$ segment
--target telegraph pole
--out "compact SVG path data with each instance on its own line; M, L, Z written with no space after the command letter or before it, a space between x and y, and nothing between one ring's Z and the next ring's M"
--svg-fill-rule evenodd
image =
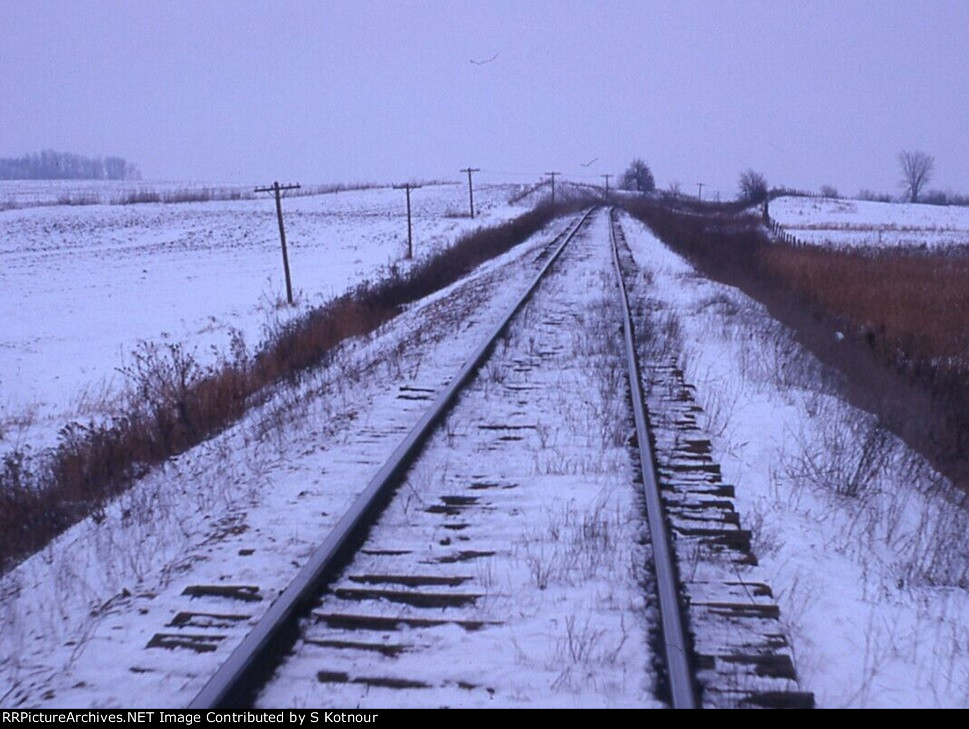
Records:
M608 174L602 174L601 177L605 178L605 192L608 193L609 191L609 179L614 175Z
M463 172L467 172L468 176L469 199L470 207L470 217L473 219L475 215L474 209L472 179L472 173L480 171L480 168L471 168L470 166L459 171Z
M291 279L281 204L281 192L300 188L299 184L281 186L275 180L271 187L255 188L254 192L273 192L275 196L275 200L281 244L284 269L287 293L287 300L290 306L294 304L293 297Z
M412 224L411 221L411 212L410 193L412 189L418 189L423 186L410 183L406 183L403 185L395 185L393 189L402 189L406 190L407 210L408 245L408 252L407 259L413 258Z
M562 174L559 172L546 172L545 174L551 178L551 203L554 207L555 201L555 177Z
M697 183L698 189L698 200L702 200L702 189L705 184L706 183L699 182Z

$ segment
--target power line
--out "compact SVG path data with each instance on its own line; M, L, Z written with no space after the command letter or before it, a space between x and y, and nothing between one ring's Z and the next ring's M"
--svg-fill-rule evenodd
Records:
M420 189L423 185L408 183L401 185L393 185L394 189L403 189L406 191L407 211L408 248L408 259L413 258L412 220L411 211L410 193L412 189Z
M274 193L278 221L285 277L287 293L287 300L289 305L294 305L293 297L290 270L288 259L287 249L281 204L281 192L289 190L299 189L301 185L295 184L280 186L279 182L274 181L273 185L268 187L255 188L254 192L270 192Z
M469 204L470 202L470 217L473 219L475 215L474 210L472 179L472 173L480 171L480 168L472 168L470 166L459 171L466 172L468 176Z
M561 172L546 172L545 175L551 177L551 203L554 207L555 201L555 177L561 175Z

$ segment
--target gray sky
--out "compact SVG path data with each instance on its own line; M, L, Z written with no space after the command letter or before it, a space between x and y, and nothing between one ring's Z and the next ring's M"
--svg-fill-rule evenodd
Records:
M763 172L771 183L813 189L828 183L850 194L864 188L897 193L899 150L916 148L936 156L936 174L930 186L969 194L969 1L890 0L825 2L550 0L399 1L237 0L0 0L0 100L0 157L51 148L91 155L119 154L140 165L146 178L249 182L400 181L412 178L456 178L468 163L484 169L483 178L531 181L549 169L594 182L601 173L619 173L635 155L648 161L661 188L676 180L693 193L699 181L731 198L740 172L749 167Z

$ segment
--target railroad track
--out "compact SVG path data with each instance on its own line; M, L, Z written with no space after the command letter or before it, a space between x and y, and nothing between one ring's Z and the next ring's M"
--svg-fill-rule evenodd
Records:
M641 369L625 281L635 280L616 213L590 209L568 228L527 290L443 392L409 394L428 398L428 409L286 589L193 701L192 708L294 704L405 706L473 706L563 703L588 691L612 704L692 706L809 704L777 650L785 645L771 608L737 593L764 590L736 577L736 562L752 561L725 487L711 480L712 467L699 437L685 440L665 427L651 436L644 403L666 386L658 372L675 378L676 370ZM681 581L681 565L701 552L715 560L739 545L742 557L728 556L729 575L700 570L702 580ZM592 312L578 310L578 291L599 285L603 292ZM670 427L694 427L689 408ZM736 640L736 622L758 623ZM487 671L468 656L487 656ZM684 383L672 401L683 406ZM663 455L651 452L654 441L665 447Z

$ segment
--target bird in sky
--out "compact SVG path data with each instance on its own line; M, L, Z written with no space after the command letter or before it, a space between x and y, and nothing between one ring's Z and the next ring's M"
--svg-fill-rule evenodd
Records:
M598 160L597 156L590 161L586 163L579 163L584 167L588 167L590 166Z
M483 65L489 63L493 61L497 58L499 54L497 53L490 58L483 60L478 61L478 60L471 59L470 62L475 65Z

